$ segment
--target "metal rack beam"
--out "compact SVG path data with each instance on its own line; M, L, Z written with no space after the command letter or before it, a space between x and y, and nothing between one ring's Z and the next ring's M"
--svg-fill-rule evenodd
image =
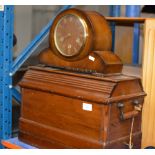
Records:
M132 63L134 64L138 64L139 60L139 48L140 32L140 26L139 24L135 22L134 25L133 40L132 56ZM127 5L126 8L126 16L129 17L139 17L140 15L140 6L138 5Z
M15 88L12 89L12 94L14 98L15 98L18 103L22 102L21 101L21 95L19 91Z
M121 6L119 5L111 5L110 8L110 13L109 13L111 17L119 17L121 12ZM115 26L116 26L115 22L111 22L110 24L112 33L112 50L114 53L115 43Z
M11 79L9 72L10 74L12 63L12 56L13 50L12 52L13 46L13 21L14 17L13 10L14 10L13 6L5 6L4 9L4 11L0 11L0 140L3 139L7 139L11 137L12 121L12 90L11 92L12 86L12 77ZM1 145L0 145L1 148L3 146Z

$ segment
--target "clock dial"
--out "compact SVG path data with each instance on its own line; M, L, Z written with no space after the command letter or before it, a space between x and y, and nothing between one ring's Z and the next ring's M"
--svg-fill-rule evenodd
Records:
M63 16L59 21L56 26L54 33L54 39L57 50L64 56L65 56L69 57L74 56L78 54L85 43L86 35L85 25L81 18L75 15L68 14L68 15Z

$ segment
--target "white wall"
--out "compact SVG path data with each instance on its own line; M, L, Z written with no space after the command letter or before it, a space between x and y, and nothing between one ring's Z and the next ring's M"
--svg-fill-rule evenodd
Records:
M14 53L15 58L27 44L31 39L32 37L32 6L15 6L15 14L14 27L14 31L17 37L17 42L18 42L15 48Z
M53 5L48 6L44 5L46 6L33 6L33 8L32 6L33 10L32 14L33 12L32 18L33 16L32 25L33 25L32 30L32 35L34 38L47 23L48 25L48 23L52 18L55 14L56 10L57 10L62 7L60 6L55 5L51 6Z

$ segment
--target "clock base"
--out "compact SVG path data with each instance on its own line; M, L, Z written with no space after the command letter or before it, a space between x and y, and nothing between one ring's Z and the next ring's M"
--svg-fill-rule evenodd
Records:
M121 73L123 65L119 57L115 54L109 51L94 51L92 52L86 57L81 60L73 61L66 61L60 58L54 54L53 53L50 49L46 49L40 53L39 58L41 64L45 64L45 65L57 67L66 69L67 70L75 71L76 72L95 73L111 74L112 73Z

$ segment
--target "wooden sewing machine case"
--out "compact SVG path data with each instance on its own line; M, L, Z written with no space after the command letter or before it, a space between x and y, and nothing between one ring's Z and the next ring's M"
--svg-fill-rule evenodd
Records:
M123 64L120 59L113 53L108 51L111 45L111 40L110 29L107 25L106 20L96 13L94 15L91 11L90 16L95 16L95 18L89 18L95 20L96 28L95 31L98 35L93 35L97 38L95 44L99 46L93 47L84 46L88 51L81 53L71 56L70 50L65 49L62 50L63 54L59 53L59 48L55 51L54 41L50 42L52 47L41 52L39 59L43 65L29 68L21 82L20 82L22 97L20 124L19 139L31 145L33 145L39 148L130 148L141 148L141 114L144 97L146 95L142 87L140 78L124 75L121 73ZM109 44L107 44L108 40L107 35L100 35L102 30L100 24L106 25L104 30L109 36ZM64 13L78 13L79 17L81 15L81 11L72 9ZM54 28L52 28L50 38L53 38ZM72 16L64 16L69 22ZM64 48L69 48L72 46L66 46L64 42ZM87 14L83 13L81 18ZM63 29L66 33L67 29ZM97 21L100 21L97 26ZM70 35L66 37L71 37Z
M145 94L143 91L140 79L133 77L122 75L108 75L102 77L98 76L73 73L65 71L52 69L48 67L33 67L25 74L24 78L20 84L22 93L22 103L20 123L20 131L19 138L24 141L32 145L34 145L40 148L128 148L129 137L132 121L132 117L135 117L132 136L133 140L133 148L140 148L141 142L141 111L139 112L135 110L135 106L142 105ZM123 104L122 113L120 109L119 104Z

